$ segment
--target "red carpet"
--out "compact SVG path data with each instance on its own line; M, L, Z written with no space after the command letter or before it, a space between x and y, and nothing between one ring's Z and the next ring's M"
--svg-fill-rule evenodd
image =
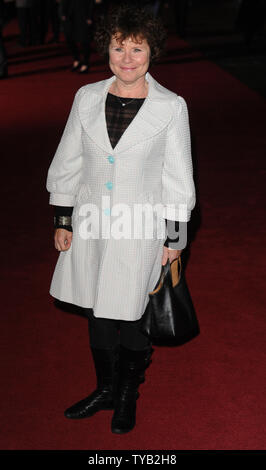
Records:
M264 197L265 189L265 100L215 65L190 52L184 43L173 38L169 42L169 56L150 71L156 79L185 98L189 107L193 137L195 175L198 200L191 224L191 234L195 233L186 270L187 279L200 322L201 334L191 342L179 347L156 347L145 383L141 385L137 409L137 425L133 431L124 435L113 435L110 430L112 411L102 411L89 419L75 422L66 419L63 414L64 409L93 390L96 382L89 346L86 319L56 308L48 292L51 278L58 254L53 245L52 207L48 203L49 196L45 187L47 171L59 141L75 92L81 85L109 77L110 73L94 53L90 75L80 77L69 72L71 61L64 45L37 47L18 52L13 38L8 38L7 46L10 56L10 79L1 82L2 169L2 228L1 232L2 264L1 278L2 294L1 449L238 449L266 449L265 302L264 298L265 232ZM4 33L8 36L13 30L11 24Z

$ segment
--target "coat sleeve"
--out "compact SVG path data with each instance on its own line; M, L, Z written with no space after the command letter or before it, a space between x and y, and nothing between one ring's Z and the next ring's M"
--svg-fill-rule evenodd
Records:
M162 189L163 217L167 219L184 222L190 221L191 213L196 201L193 174L189 120L187 106L185 100L180 96L176 95L176 99L173 104L174 107L173 116L169 126L162 173Z
M77 193L81 177L83 160L82 152L82 144L81 133L82 129L78 111L78 107L82 92L82 87L77 92L62 136L53 159L48 170L46 185L47 192L50 192L50 197L49 204L61 206L75 206L76 193Z

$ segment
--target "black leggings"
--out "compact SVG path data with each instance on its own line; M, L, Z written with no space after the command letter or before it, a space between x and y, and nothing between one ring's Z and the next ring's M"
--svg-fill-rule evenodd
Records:
M138 350L142 350L151 346L151 341L143 334L139 330L140 319L136 321L131 321L119 320L95 317L92 309L86 309L89 320L88 320L90 343L92 347L104 349L113 349L117 344L121 344L129 349Z

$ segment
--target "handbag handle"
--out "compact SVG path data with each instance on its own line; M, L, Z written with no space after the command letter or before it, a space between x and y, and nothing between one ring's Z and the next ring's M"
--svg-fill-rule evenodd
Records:
M172 282L172 286L175 287L179 282L181 278L181 274L182 266L181 261L181 257L179 254L179 257L173 260L170 265L171 275Z
M164 279L169 270L170 270L171 273L172 285L174 287L177 285L180 280L181 276L181 267L182 269L181 262L181 255L179 255L179 257L175 259L170 263L169 259L168 259L166 264L162 265L161 272L159 280L158 285L152 292L149 292L149 295L152 295L158 292L162 287Z

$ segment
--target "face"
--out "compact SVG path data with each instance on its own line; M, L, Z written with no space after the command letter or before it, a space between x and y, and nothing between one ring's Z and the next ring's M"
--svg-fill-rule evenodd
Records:
M117 42L117 37L113 36L109 46L109 65L115 76L125 83L133 83L145 76L149 66L150 54L150 48L145 38L139 43L134 41L133 38L127 38L121 43Z

